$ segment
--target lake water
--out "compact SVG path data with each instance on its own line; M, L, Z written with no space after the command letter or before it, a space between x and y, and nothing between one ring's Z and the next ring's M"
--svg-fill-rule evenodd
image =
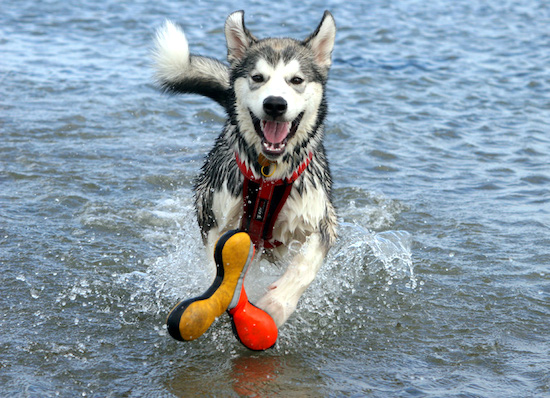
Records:
M364 1L263 2L254 0L218 2L80 0L56 1L3 1L0 22L0 396L46 397L243 396L273 397L550 397L550 3L541 0L479 1ZM276 348L259 354L247 350L234 339L225 315L201 338L185 345L170 339L164 326L165 316L178 299L201 293L211 282L192 206L192 182L225 117L218 105L197 96L170 97L159 93L152 83L149 53L155 29L168 17L184 26L193 51L223 59L226 53L223 26L227 14L245 8L248 27L259 36L305 37L318 25L324 9L332 10L339 28L330 79L326 145L335 181L334 196L340 219L340 237L320 273L281 332ZM281 270L261 262L250 271L253 277L272 276Z

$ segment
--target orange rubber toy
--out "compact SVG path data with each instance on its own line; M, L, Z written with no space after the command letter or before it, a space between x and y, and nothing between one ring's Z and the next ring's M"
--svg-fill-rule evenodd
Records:
M232 319L233 332L239 341L248 348L252 350L264 350L273 346L277 339L278 333L276 325L271 317L265 312L249 302L244 287L244 277L255 253L255 248L248 234L237 230L226 232L218 241L214 251L214 257L216 265L216 276L211 286L201 296L185 300L177 304L171 311L167 319L168 332L175 339L181 341L191 341L199 337L206 332L215 319L227 310Z

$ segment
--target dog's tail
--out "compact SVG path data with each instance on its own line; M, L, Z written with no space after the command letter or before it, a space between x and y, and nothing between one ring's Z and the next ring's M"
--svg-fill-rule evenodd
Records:
M154 67L156 72L155 76L158 84L163 91L171 93L195 93L211 98L227 109L228 108L229 72L229 67L216 59L198 55L190 54L187 40L181 28L170 21L166 21L164 25L158 29L155 39L155 46L153 50Z

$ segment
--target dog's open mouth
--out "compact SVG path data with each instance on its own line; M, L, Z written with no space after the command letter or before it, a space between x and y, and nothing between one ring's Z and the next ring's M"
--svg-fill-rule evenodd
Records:
M281 122L269 120L261 120L256 117L250 112L251 117L253 121L256 132L262 139L262 150L266 155L279 156L284 152L288 141L296 132L303 116L303 112L295 119L291 122Z

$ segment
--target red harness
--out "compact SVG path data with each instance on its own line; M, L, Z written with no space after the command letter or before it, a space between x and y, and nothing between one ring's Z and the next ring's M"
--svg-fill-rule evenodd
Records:
M247 231L256 247L263 242L264 248L273 248L283 244L278 241L272 241L273 237L273 228L278 216L288 197L292 188L292 184L303 172L307 167L311 161L313 154L311 151L308 157L294 172L291 177L278 180L266 180L264 177L256 178L253 173L235 153L237 164L244 177L243 190L243 216L241 224L241 230Z

